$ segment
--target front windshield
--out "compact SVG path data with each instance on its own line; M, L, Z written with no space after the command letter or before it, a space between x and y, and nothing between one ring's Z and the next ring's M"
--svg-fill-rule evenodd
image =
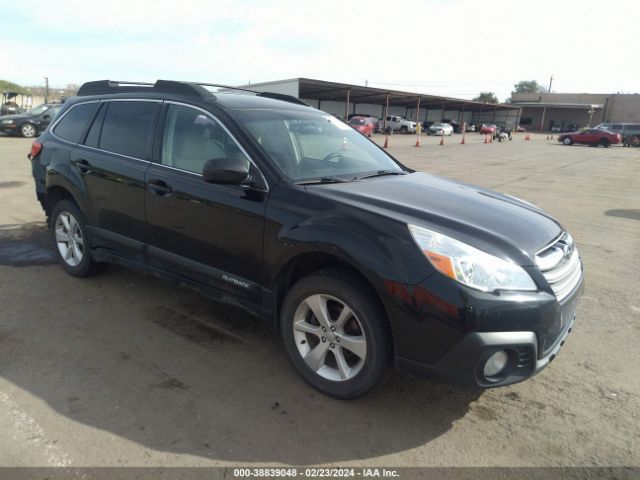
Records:
M359 132L330 115L319 112L260 110L237 110L231 112L236 119L263 149L273 162L286 176L295 181L311 180L326 177L338 177L350 180L358 176L383 170L398 173L404 171L395 161Z
M39 115L43 113L49 109L50 107L46 105L41 105L37 107L36 107L29 111L29 114L35 115Z

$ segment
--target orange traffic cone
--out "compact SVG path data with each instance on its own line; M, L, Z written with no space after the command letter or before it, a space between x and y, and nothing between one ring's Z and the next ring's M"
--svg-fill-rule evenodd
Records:
M489 135L489 143L493 143L494 141L493 134Z
M530 139L530 134L528 133L526 133L525 138L526 141L529 141Z
M444 135L442 135L441 138L439 145L442 146L444 145Z
M421 144L421 137L418 135L416 140L415 147L419 147L423 146Z
M485 144L489 143L488 140L488 136L486 135L485 134L484 143Z
M383 147L384 149L388 148L389 144L388 139L388 135L385 135L385 141Z
M547 135L546 138L546 140L550 140L549 135Z
M462 136L461 145L464 145L465 143L465 135L463 134Z

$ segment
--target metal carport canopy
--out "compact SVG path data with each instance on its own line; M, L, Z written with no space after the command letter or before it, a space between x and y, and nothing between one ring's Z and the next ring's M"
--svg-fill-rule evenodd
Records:
M345 101L349 91L349 103L363 103L381 105L385 105L389 94L389 106L396 106L412 108L416 106L418 98L420 98L420 109L440 108L444 105L447 110L455 110L475 111L484 110L518 110L519 106L511 105L482 103L455 98L385 89L333 82L304 78L298 78L299 86L298 98L305 99L327 101Z

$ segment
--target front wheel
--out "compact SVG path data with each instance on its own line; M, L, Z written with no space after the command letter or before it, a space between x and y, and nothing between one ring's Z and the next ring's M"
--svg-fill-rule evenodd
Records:
M408 132L408 128L405 126L403 126L400 128L400 132L403 134L407 134Z
M562 142L565 145L572 145L573 141L572 141L571 137L565 137Z
M22 136L28 138L32 138L36 136L37 132L36 126L30 123L24 123L20 128L20 132Z
M599 143L601 145L604 147L609 147L610 145L610 141L608 139L604 138L602 138Z
M336 269L312 274L298 281L287 294L283 303L280 322L281 334L286 352L297 370L306 382L323 393L339 399L353 399L364 395L383 382L388 372L391 359L390 336L385 315L374 292L362 281L346 271Z

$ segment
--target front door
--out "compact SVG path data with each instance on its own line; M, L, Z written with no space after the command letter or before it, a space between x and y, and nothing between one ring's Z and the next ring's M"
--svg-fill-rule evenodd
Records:
M168 103L166 109L160 162L152 164L146 174L146 211L149 236L148 256L151 263L201 283L247 299L255 303L262 302L260 285L266 198L266 193L256 191L246 186L213 184L204 181L201 174L206 160L246 155L222 124L210 114L194 107Z

